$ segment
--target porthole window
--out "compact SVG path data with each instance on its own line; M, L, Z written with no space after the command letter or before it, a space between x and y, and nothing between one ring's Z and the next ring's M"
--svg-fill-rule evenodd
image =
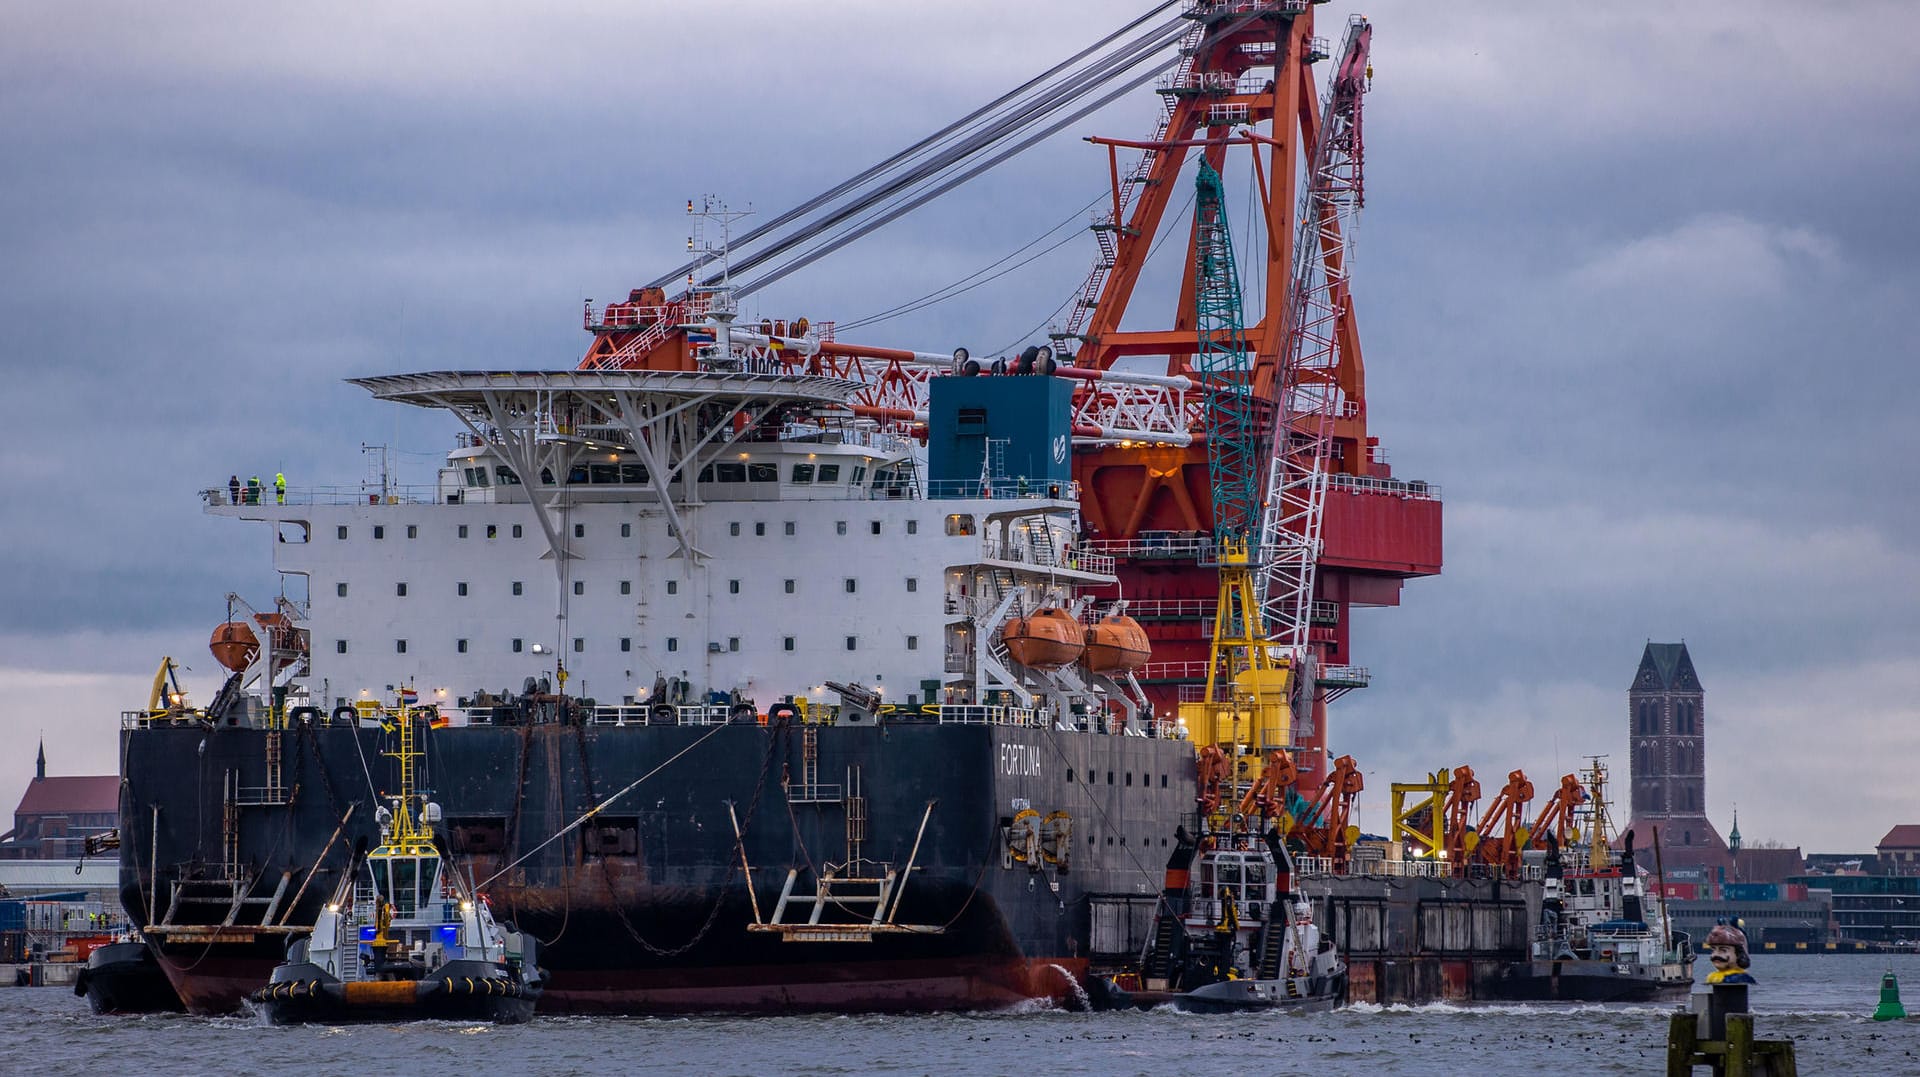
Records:
M376 524L373 528L373 538L377 540L384 540L384 527Z

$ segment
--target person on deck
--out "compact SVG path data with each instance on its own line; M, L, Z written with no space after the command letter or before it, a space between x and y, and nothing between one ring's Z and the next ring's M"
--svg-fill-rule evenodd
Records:
M228 487L230 492L230 503L234 505L241 505L241 483L236 474L230 476Z
M286 503L286 480L283 473L276 473L274 482L277 503L283 505Z

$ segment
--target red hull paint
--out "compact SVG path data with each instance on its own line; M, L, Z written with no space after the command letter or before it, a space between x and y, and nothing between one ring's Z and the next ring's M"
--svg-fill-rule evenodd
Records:
M825 959L810 965L710 969L634 970L565 973L549 983L538 1006L540 1014L788 1013L801 1012L918 1012L996 1009L1036 1000L1070 1005L1089 970L1086 958L986 958L937 964L903 961L834 963ZM167 976L191 1014L207 1016L237 1012L244 998L270 980L276 959L251 955L187 954L176 960L162 960Z

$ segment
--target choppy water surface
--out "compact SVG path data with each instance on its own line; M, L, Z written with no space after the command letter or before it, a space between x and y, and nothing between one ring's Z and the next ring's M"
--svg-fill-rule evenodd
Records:
M257 1017L95 1017L68 988L0 989L0 1070L10 1074L152 1074L541 1073L1000 1075L1027 1077L1309 1072L1316 1074L1652 1074L1662 1072L1668 1006L1537 1005L1356 1006L1323 1015L1080 1014L1039 1008L1018 1012L912 1017L691 1018L687 1019L540 1018L525 1026L499 1028L438 1022L402 1027L273 1028ZM1920 1014L1920 956L1758 956L1754 1000L1762 1036L1795 1038L1802 1073L1920 1074L1920 1022L1870 1022L1882 972L1893 968Z

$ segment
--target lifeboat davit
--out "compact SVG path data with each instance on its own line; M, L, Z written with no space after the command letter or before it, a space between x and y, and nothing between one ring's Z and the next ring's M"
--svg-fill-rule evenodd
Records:
M1054 669L1068 665L1079 659L1086 647L1082 625L1063 608L1045 608L1027 617L1016 618L1007 622L1002 631L1002 639L1014 660L1020 664L1034 669Z
M241 672L247 669L258 655L259 642L251 627L244 622L230 621L217 626L212 633L209 646L213 656L222 666L233 672Z
M1090 672L1100 674L1131 672L1144 666L1151 654L1151 644L1142 626L1132 617L1121 615L1109 615L1085 630L1085 661Z

